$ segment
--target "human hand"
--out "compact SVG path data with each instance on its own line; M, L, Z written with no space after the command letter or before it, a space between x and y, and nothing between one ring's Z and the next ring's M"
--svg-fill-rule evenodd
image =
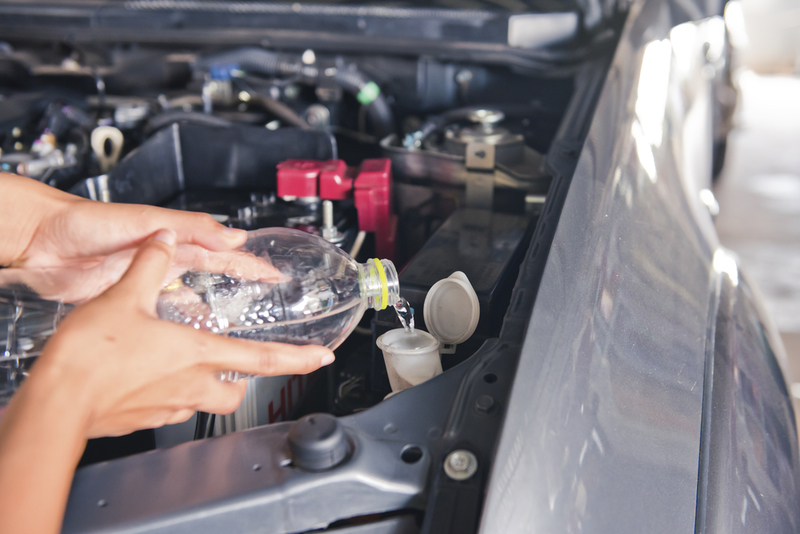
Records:
M140 247L127 271L119 282L94 300L78 307L66 317L45 347L28 380L33 382L51 379L57 387L74 389L72 409L85 413L86 437L121 435L138 429L155 427L186 420L196 411L230 413L238 406L245 392L245 382L222 382L216 377L219 372L233 371L243 374L268 375L305 374L333 361L333 352L322 347L284 345L227 338L158 319L154 310L162 283L173 260L175 233L162 230Z
M231 274L241 278L267 280L280 275L268 263L252 255L230 250L243 244L246 239L246 231L223 227L206 214L183 212L148 206L100 203L73 196L28 179L9 175L0 175L0 193L17 198L20 205L30 204L23 213L4 214L4 218L19 220L19 231L11 232L15 239L5 250L0 250L0 265L3 261L11 268L0 270L0 287L15 284L27 286L46 299L77 303L86 301L100 294L120 279L132 261L138 245L160 228L168 228L175 231L179 245L173 266L165 276L165 284L190 269Z
M31 289L42 299L72 303L81 303L100 295L120 279L130 265L137 249L127 249L96 260L87 259L48 267L9 268L0 270L0 287L24 286ZM196 245L178 245L173 260L161 285L167 285L183 274L190 270L226 274L235 278L273 282L285 281L286 277L264 260L250 253L238 250L210 251Z

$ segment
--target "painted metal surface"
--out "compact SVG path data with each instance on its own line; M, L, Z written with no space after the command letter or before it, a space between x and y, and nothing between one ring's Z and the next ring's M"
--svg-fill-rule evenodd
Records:
M451 411L449 404L440 399L454 399L470 366L462 365L366 410L340 419L351 444L351 454L343 464L329 470L312 472L293 467L285 438L293 423L279 423L85 467L75 474L63 526L63 533L165 533L178 534L266 532L284 534L321 529L338 520L400 510L421 510L424 506L427 485L437 442L441 439ZM401 519L376 523L374 532L414 532L416 520ZM483 367L486 360L503 356L505 349L494 342L484 344L473 365ZM410 458L403 453L410 447L418 447L418 454Z
M710 178L711 84L713 73L705 53L713 46L717 18L678 25L668 2L646 1L632 6L563 210L532 315L492 473L480 532L689 533L695 529L705 358L709 326L715 317L713 254L718 245L710 217L697 194Z
M796 532L800 529L800 509L797 505L800 494L800 465L795 417L780 362L781 350L779 338L765 321L749 283L729 260L732 267L721 279L713 350L707 363L707 379L698 505L697 532L712 534L728 534ZM726 255L725 251L718 251L715 260Z

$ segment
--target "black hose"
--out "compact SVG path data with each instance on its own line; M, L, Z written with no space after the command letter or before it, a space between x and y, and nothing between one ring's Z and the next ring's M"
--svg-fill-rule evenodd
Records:
M216 116L198 112L174 111L165 111L149 120L146 126L145 130L148 135L174 123L179 122L189 122L208 126L227 127L233 124L229 121Z
M198 440L202 439L206 437L207 427L209 419L209 413L203 412L196 412L196 422L193 439Z
M366 103L367 112L370 122L378 137L382 138L394 131L394 119L393 114L385 98L379 91L374 83L368 80L353 66L347 69L337 69L336 73L333 77L334 81L343 89L355 95L358 100L363 104L361 93L371 85L375 85L376 93L370 96L371 102Z
M213 435L215 425L215 421L216 415L214 414L210 414L207 424L207 426L204 437L207 438L212 437Z
M263 95L250 92L251 97L250 102L259 105L271 113L280 120L291 126L295 126L304 130L311 130L314 128L309 125L307 121L301 117L288 106L270 97Z
M216 65L235 65L246 72L265 76L300 75L317 84L322 73L314 67L304 65L299 57L280 54L257 48L242 48L198 59L194 67L207 71ZM393 132L395 127L393 113L385 98L380 92L377 85L366 77L352 65L346 69L337 69L333 77L334 82L344 90L354 95L366 108L370 123L378 137L383 137Z
M268 76L299 74L303 72L304 68L302 61L298 58L273 52L258 48L241 48L198 59L195 64L197 68L207 71L216 65L236 65L242 70L246 72Z

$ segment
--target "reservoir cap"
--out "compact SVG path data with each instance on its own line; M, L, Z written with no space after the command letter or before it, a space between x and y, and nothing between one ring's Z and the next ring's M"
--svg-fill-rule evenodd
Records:
M425 299L423 312L425 323L430 333L440 341L442 345L440 351L444 353L454 353L456 345L469 339L475 331L480 317L480 306L478 298L467 276L462 271L456 271L447 278L440 280L431 287Z

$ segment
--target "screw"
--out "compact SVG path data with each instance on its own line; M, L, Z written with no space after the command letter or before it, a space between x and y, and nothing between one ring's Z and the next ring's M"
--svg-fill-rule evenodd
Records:
M459 452L455 452L450 456L449 461L450 466L455 470L459 472L463 472L466 471L469 465L469 459L466 455Z
M478 464L477 459L474 454L466 450L457 450L450 453L446 458L444 464L444 468L445 472L451 479L461 481L466 480L473 476L477 470Z

